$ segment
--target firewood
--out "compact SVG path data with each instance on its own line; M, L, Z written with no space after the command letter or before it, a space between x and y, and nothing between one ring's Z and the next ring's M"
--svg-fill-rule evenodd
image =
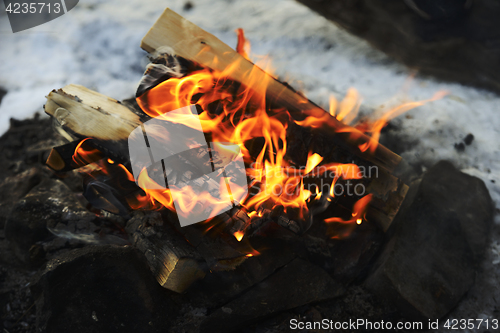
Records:
M268 82L265 94L267 99L276 104L286 108L294 119L301 120L306 116L323 119L323 130L329 131L333 143L368 161L386 169L391 172L395 169L402 158L382 145L378 145L375 153L363 152L357 147L373 140L358 130L344 124L294 90L273 78L214 36L167 8L142 40L141 47L151 54L162 47L169 46L176 55L204 66L221 72L232 65L235 69L228 74L230 79L244 84L250 74L260 78L255 81ZM350 139L352 132L357 139Z
M109 141L126 140L128 136L135 128L141 124L140 118L128 108L116 100L91 90L79 85L70 84L61 89L53 90L47 97L48 100L45 106L45 112L52 116L70 133L83 138L91 137L98 140Z
M134 246L144 253L148 262L150 268L161 286L170 290L180 293L184 291L195 281L204 277L206 273L206 264L197 251L186 241L184 237L163 221L161 215L157 213L144 214L143 212L137 212L135 216L128 221L126 228Z
M84 143L100 151L107 157L119 162L124 163L129 160L127 140L129 135L134 129L142 124L142 118L130 108L114 99L79 85L70 84L60 89L52 91L47 97L47 101L44 107L46 113L52 116L57 122L59 130L64 132L67 138L80 141L87 138L92 138ZM57 163L59 168L64 163L69 162L70 156L56 156L62 153L62 149L57 149L50 163ZM65 168L71 168L67 164Z

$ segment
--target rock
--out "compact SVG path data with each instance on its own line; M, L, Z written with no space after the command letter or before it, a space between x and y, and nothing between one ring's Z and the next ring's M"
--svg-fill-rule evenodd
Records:
M5 235L17 257L26 263L30 263L30 255L29 250L37 242L47 239L50 235L47 227L54 227L62 217L64 208L73 211L82 209L76 201L72 199L72 194L66 186L61 181L50 179L45 179L40 184L35 187L22 199L13 207L11 215L8 218L5 227Z
M13 206L35 186L41 181L42 176L40 170L34 167L19 174L3 179L0 184L0 229L4 228L7 217L10 213Z
M496 0L477 0L471 1L457 0L297 0L353 34L368 41L372 45L398 61L427 75L432 75L438 78L486 88L500 93L500 72L498 36L500 8ZM474 4L466 7L464 3Z
M133 248L106 245L104 246L89 246L71 251L49 262L31 289L36 302L37 328L39 332L72 332L76 333L109 332L166 332L172 320L179 312L172 298L176 296L159 286L150 271L142 254Z
M464 152L465 150L465 144L462 142L458 143L456 143L455 142L454 147L457 152Z
M395 220L393 234L376 263L374 271L366 281L367 288L380 297L397 305L405 317L438 319L442 317L455 307L474 282L476 272L488 241L488 234L492 223L493 205L491 198L483 182L475 177L459 172L449 162L441 161L427 171L422 180L413 184L407 196L407 200Z
M3 176L10 175L24 171L33 166L41 166L45 161L51 148L60 144L61 138L55 134L51 124L51 119L41 118L38 112L33 118L20 121L21 120L10 119L10 127L8 131L2 135L0 142L0 170Z
M188 11L192 9L194 6L192 2L190 1L188 1L184 4L183 9L184 11Z
M474 136L472 133L468 133L470 134L467 134L463 140L466 145L471 145L471 144L473 141L475 137Z
M200 332L232 332L248 325L257 320L277 313L313 302L318 302L343 295L344 287L337 283L322 269L302 259L297 258L257 285L239 297L216 310L205 319L201 326Z

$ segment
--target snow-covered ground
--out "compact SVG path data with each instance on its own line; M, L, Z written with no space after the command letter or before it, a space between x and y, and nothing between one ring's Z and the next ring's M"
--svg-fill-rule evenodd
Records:
M500 269L500 115L500 97L485 91L418 77L412 81L410 88L402 95L403 87L411 73L404 67L395 63L363 41L351 36L315 13L292 0L190 0L193 9L185 9L186 0L148 0L82 0L73 10L58 19L23 32L13 34L2 6L0 17L0 85L9 91L0 105L0 134L7 130L9 117L25 118L40 110L45 96L53 89L72 83L81 84L118 99L128 98L133 95L146 63L146 53L139 48L140 41L165 7L169 7L232 46L236 45L235 29L241 26L252 43L252 53L270 56L277 75L305 92L310 99L326 107L330 93L344 94L349 87L355 87L363 97L363 104L371 108L376 108L396 95L415 100L427 99L440 90L450 91L446 97L413 110L397 122L406 140L419 142L401 155L409 162L422 161L428 166L441 159L451 160L463 171L480 178L485 182L497 206L496 223L493 232L494 240L489 249L484 267L486 271L478 280L492 286L489 290L476 286L453 314L454 318L475 318L480 308L484 317L491 317L500 297L499 285ZM461 153L454 149L454 143L460 142L470 132L476 139Z

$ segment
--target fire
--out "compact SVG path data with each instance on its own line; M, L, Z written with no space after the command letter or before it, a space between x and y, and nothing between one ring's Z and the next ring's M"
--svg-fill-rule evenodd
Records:
M234 233L234 237L239 241L241 241L244 235L244 232L240 231Z
M270 110L264 97L268 82L261 80L259 75L254 75L253 70L247 74L248 79L243 87L231 91L231 83L228 78L230 73L238 67L238 61L221 72L204 69L196 71L182 78L171 78L159 84L137 99L139 105L148 115L195 129L200 122L204 133L209 133L216 146L221 142L231 142L240 147L244 160L249 166L246 170L247 174L255 183L259 190L256 195L238 200L248 212L258 211L261 206L272 207L283 207L285 212L289 209L296 209L300 217L306 216L308 212L307 202L313 193L303 187L303 178L309 176L322 161L324 157L310 151L305 169L299 169L287 160L287 132L290 116L286 110ZM207 193L202 193L203 198L187 189L182 189L181 210L178 214L191 213L194 208L190 203L202 199L216 205L219 201ZM192 116L183 117L171 116L168 112L193 104L200 105L203 111L195 122ZM157 190L145 192L168 208L172 208L171 191L177 191L174 187L159 194ZM243 35L243 31L239 30L239 44L237 48L245 57L249 45ZM262 147L259 152L252 154L248 144L257 139L263 139ZM330 164L322 166L325 170L342 169L341 164ZM222 106L220 113L210 112L211 105L217 102ZM162 194L166 198L158 198ZM232 151L226 154L233 155ZM273 79L269 75L268 80Z
M103 157L100 151L88 145L89 138L83 140L78 144L72 157L73 161L76 165L83 166L90 164L99 160Z
M251 221L262 217L263 209L282 209L285 213L289 212L300 218L306 218L309 213L309 203L325 199L330 202L335 197L334 186L340 179L347 180L361 179L359 167L351 163L324 163L324 157L313 151L309 151L304 168L290 161L288 155L287 130L292 123L305 127L318 128L332 116L347 124L352 124L357 117L361 101L356 89L349 89L345 98L340 102L331 97L329 113L317 117L309 116L302 120L293 120L286 109L272 108L266 100L266 87L274 77L257 75L257 67L246 73L246 81L241 84L235 84L229 79L231 72L239 68L239 59L222 71L204 68L193 71L182 77L172 77L160 83L137 98L138 105L149 116L193 129L197 129L201 123L202 131L211 138L213 151L217 151L222 160L231 161L240 151L246 166L246 173L257 193L245 196L246 190L236 187L231 177L223 177L218 185L222 197L216 198L207 191L199 193L190 186L179 188L175 186L163 187L156 183L144 168L138 177L138 185L144 190L143 194L127 199L131 208L159 209L167 208L181 215L196 213L205 209L199 202L204 202L216 208L212 217L225 210L227 199L239 203L244 209ZM409 110L425 103L442 97L443 93L437 93L431 100L406 103L390 110L374 121L364 120L353 125L355 130L347 129L353 138L363 133L370 133L373 140L359 146L360 151L375 152L381 131L388 121ZM326 225L333 226L340 223L349 227L340 233L330 228L329 233L332 238L346 238L356 226L367 220L367 209L373 194L367 194L353 204L351 220L338 217L325 218ZM334 173L328 192L316 187L314 191L305 188L305 179L326 172ZM244 35L243 30L239 29L237 50L245 59L249 59L250 45ZM88 156L94 153L78 147L74 157L75 162L83 164L93 159ZM195 104L202 108L198 115L189 114L181 115L169 112ZM124 166L109 159L108 164L117 165L124 169L128 180L134 181L133 177ZM237 231L232 234L240 242L245 235L244 231ZM257 66L269 73L270 69L267 63L257 62ZM178 138L171 138L165 133L159 133L167 143ZM174 205L174 195L177 199L177 206Z
M349 236L352 232L356 226L362 223L363 219L366 219L366 213L368 205L372 198L373 194L368 194L356 202L353 209L352 218L347 220L343 220L342 218L336 217L325 219L326 224L331 224L335 223L344 225L343 231L339 232L336 228L331 228L329 231L330 233L335 232L335 234L331 234L332 238L340 239Z

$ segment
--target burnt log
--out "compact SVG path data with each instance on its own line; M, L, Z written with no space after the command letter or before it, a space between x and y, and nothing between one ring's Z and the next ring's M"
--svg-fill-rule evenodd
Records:
M97 150L94 154L90 154L85 160L75 160L74 155L78 148L80 147L85 150L89 150L93 148L87 143L83 140L76 140L66 144L52 148L46 163L52 170L59 172L65 172L70 171L91 163L96 162L104 157L103 154L98 151Z
M59 180L44 178L23 197L14 204L5 224L5 236L16 256L25 263L34 266L42 264L45 259L52 257L55 253L63 248L71 248L91 243L110 244L118 244L123 245L128 243L117 230L116 222L103 216L100 217L86 209L66 184Z
M456 81L463 84L486 88L500 93L500 69L498 59L500 55L499 40L499 24L500 7L495 0L359 0L297 0L351 33L368 41L371 45L411 68L423 74L432 75L443 80Z

